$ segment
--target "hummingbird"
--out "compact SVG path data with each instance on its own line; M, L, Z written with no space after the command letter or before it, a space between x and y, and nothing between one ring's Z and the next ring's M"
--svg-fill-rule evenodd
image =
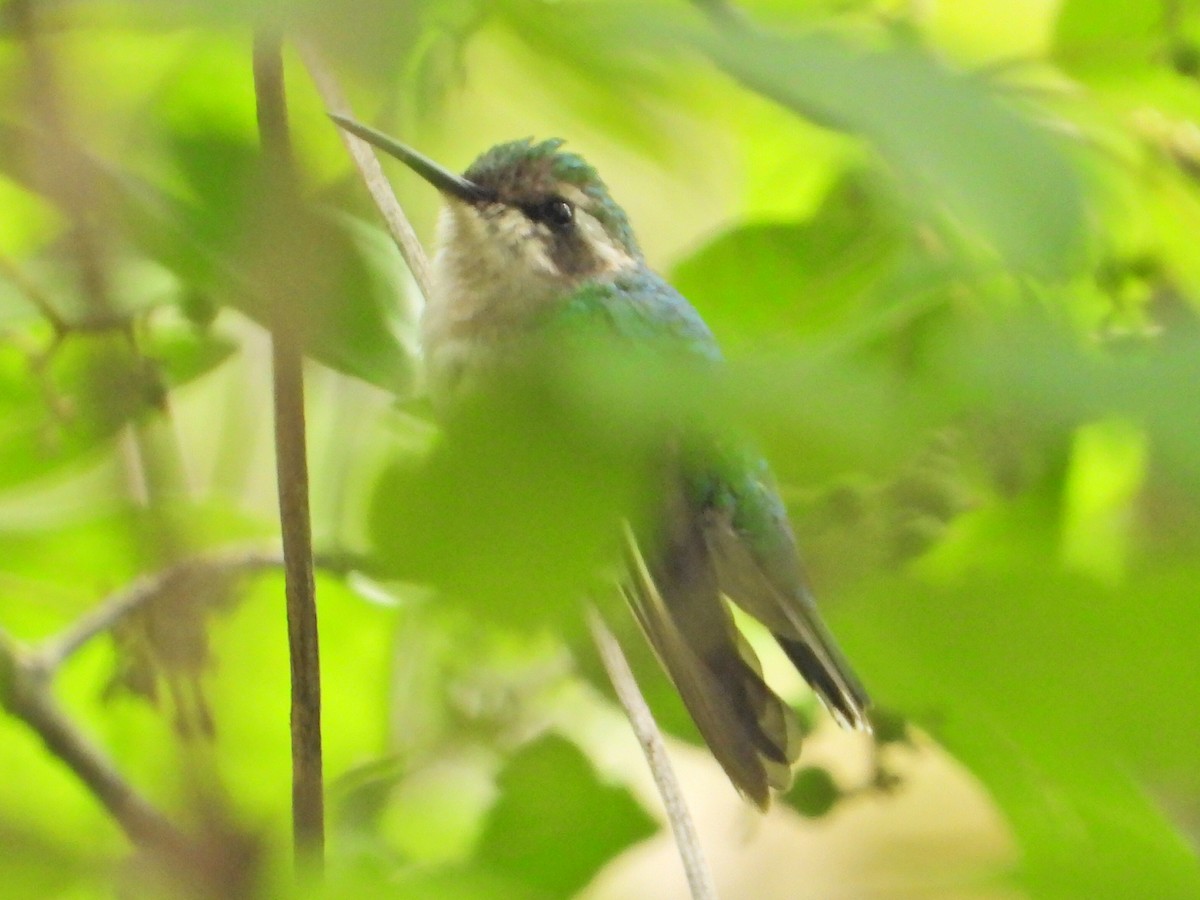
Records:
M869 698L819 616L780 494L764 457L744 444L698 435L701 452L681 452L656 507L650 534L636 536L626 527L624 593L642 629L711 752L741 794L765 810L773 791L787 790L800 748L800 731L792 708L765 682L756 655L736 625L731 602L764 625L839 725L870 733ZM615 342L653 341L682 356L718 366L722 357L714 337L694 307L646 262L627 217L593 167L557 140L509 142L488 149L460 176L385 134L351 119L333 115L339 126L407 165L443 195L431 289L419 324L428 385L435 412L471 385L487 361L521 352L531 334L552 329L555 317L587 308Z

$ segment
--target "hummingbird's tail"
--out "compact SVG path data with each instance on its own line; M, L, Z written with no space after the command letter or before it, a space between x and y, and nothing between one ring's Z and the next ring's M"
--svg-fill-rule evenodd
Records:
M870 733L872 729L867 710L870 704L869 697L818 620L818 632L824 640L817 642L810 638L798 640L779 634L773 635L790 660L831 714L843 728Z
M820 700L842 727L870 733L872 729L868 713L871 703L868 695L821 619L806 583L790 530L781 515L771 540L753 544L721 518L710 516L706 530L707 540L723 593L744 610L764 624Z
M872 702L821 619L811 595L784 507L766 481L756 480L743 487L742 502L757 511L755 534L737 528L730 513L709 509L703 531L722 593L767 627L812 690L842 727L870 733L872 727L868 712Z

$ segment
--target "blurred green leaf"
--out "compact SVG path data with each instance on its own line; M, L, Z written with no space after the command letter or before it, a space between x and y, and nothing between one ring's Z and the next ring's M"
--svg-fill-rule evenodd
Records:
M181 199L80 152L72 151L72 164L81 168L96 190L99 204L126 227L128 237L157 264L139 263L146 271L171 272L189 293L175 292L170 299L178 304L196 290L237 307L264 324L269 320L271 297L278 296L295 311L295 322L303 327L308 353L323 363L402 395L410 389L414 370L409 306L399 301L404 289L395 260L382 254L383 238L350 219L305 206L270 206L259 149L246 138L210 133L173 135L169 149L191 196ZM54 197L53 188L38 181L38 173L20 169L15 161L32 147L55 153L43 137L12 125L0 128L0 166L8 166L20 182ZM113 290L123 309L126 292Z
M427 900L434 897L449 900L549 900L550 895L500 875L474 867L463 866L456 868L442 868L431 871L421 870L406 872L394 879L390 879L386 892L380 892L376 896L409 900ZM371 882L378 892L379 881L375 880ZM357 897L362 895L355 893L347 896Z
M529 746L512 759L499 778L501 796L488 819L475 856L484 867L539 889L549 898L574 894L589 882L601 866L624 849L656 832L656 824L624 789L600 783L587 760L576 747L561 738L546 737Z
M79 847L61 840L49 840L37 832L13 826L6 822L0 825L0 862L4 865L8 891L14 896L28 897L41 896L64 896L81 890L105 864L101 858L90 858L79 852Z
M0 443L0 486L28 481L80 456L113 435L120 426L145 410L153 398L142 361L135 355L123 335L78 336L65 341L55 352L40 375L34 372L27 357L10 346L0 348L5 386L0 392L4 436Z
M273 573L254 582L232 614L219 618L212 624L215 662L205 689L215 711L219 770L237 808L254 819L268 812L277 821L286 821L289 799L288 718L264 714L264 710L287 709L289 698L287 631L280 631L277 601L282 594L282 577ZM389 666L394 612L361 600L340 579L317 574L316 588L322 612L323 757L331 778L363 760L385 752L388 723L387 681L379 676ZM130 765L153 765L145 756L154 751L138 739L137 721L125 720L121 739Z
M217 294L266 326L272 321L271 302L285 303L312 356L328 365L401 395L407 392L413 380L412 322L400 301L404 288L396 256L380 232L352 219L284 202L274 207L258 148L238 139L185 135L176 137L176 157L198 202L180 210L196 250L174 261Z
M23 640L44 637L65 626L74 617L93 607L101 597L146 571L162 564L152 551L140 545L148 522L145 510L79 479L58 485L60 494L52 500L46 493L34 494L35 503L8 497L4 528L0 530L0 556L4 561L0 583L0 605L5 611L4 625ZM188 539L195 548L222 548L238 542L261 541L272 534L272 524L210 499L205 503L181 503L173 508L165 503L159 513L177 522L186 522Z
M548 370L527 380L508 382L512 392L471 403L450 421L424 460L401 457L385 473L375 491L370 521L373 544L387 570L396 577L432 583L494 623L539 628L553 623L574 628L581 622L579 605L598 568L615 557L621 517L637 514L649 500L648 464L651 453L617 410L572 404Z
M535 53L540 72L569 106L586 112L588 118L644 152L661 155L665 146L662 124L651 99L671 99L676 107L687 107L690 89L680 64L667 53L622 53L623 30L632 24L625 16L631 8L620 4L590 3L561 4L530 0L506 0L493 4L501 19ZM642 4L646 14L656 21L662 14L661 4ZM680 8L671 12L686 14L688 10Z
M26 482L80 458L112 437L122 425L150 412L159 401L162 388L150 360L161 365L169 385L180 386L211 371L230 356L235 346L228 339L190 331L152 331L141 342L146 359L134 352L126 336L119 334L85 334L68 337L39 369L12 346L0 345L0 405L4 423L0 445L0 487Z
M795 773L792 787L784 796L785 803L807 818L819 818L825 816L835 805L841 793L831 774L825 768L809 766L801 769Z
M675 279L719 333L731 361L721 378L583 341L513 394L466 409L431 440L421 427L345 429L378 410L379 392L323 371L308 381L316 519L350 551L372 545L372 575L427 581L438 595L377 582L320 581L329 777L355 773L333 830L327 887L293 885L288 857L287 658L278 576L264 577L211 631L217 666L202 677L218 723L211 746L181 746L167 719L142 703L97 697L114 666L110 640L92 641L54 680L55 697L136 786L183 822L206 821L205 797L224 795L269 847L264 893L365 897L557 897L577 891L651 825L624 792L603 786L577 749L551 738L516 755L487 822L500 755L545 726L546 694L563 689L562 633L574 642L587 676L607 690L578 629L580 599L607 591L617 520L652 505L665 419L716 422L759 440L783 483L824 612L873 693L970 768L1019 843L1021 887L1036 897L1200 897L1195 854L1200 797L1196 587L1200 580L1200 337L1198 3L1064 0L986 11L964 4L746 0L747 20L718 32L697 4L450 0L37 5L38 42L16 30L21 3L0 17L9 44L0 83L11 109L0 127L0 246L74 330L51 355L52 327L9 278L0 290L0 627L23 641L52 633L161 559L159 524L172 521L193 548L272 538L274 502L257 341L227 306L268 322L277 303L306 331L312 358L397 393L411 380L414 309L401 299L409 281L384 233L340 211L365 199L301 66L288 55L288 90L301 198L278 199L258 152L248 35L270 17L319 45L358 110L380 110L457 160L500 131L568 136L634 204L648 251L699 245ZM13 896L108 895L125 840L83 785L19 721L0 717L0 879ZM118 433L133 421L146 434L180 429L190 501L133 503ZM667 729L696 738L693 725L629 616L614 617L650 701ZM90 232L113 322L97 320L95 290L82 291L77 225ZM838 786L807 760L796 781L809 813L827 813ZM904 741L909 730L896 718L878 720L877 740ZM944 892L955 861L938 857L929 894ZM236 458L239 477L209 479L217 454ZM988 70L962 74L941 60L989 60ZM218 415L221 448L196 438ZM413 196L420 228L433 195ZM229 862L213 844L205 872ZM663 183L687 193L668 205Z
M62 226L61 220L43 199L34 195L9 179L0 179L0 238L0 253L16 256L20 256L35 250L47 242Z
M168 386L178 387L210 373L233 355L238 346L232 339L214 334L206 334L192 329L169 332L165 329L157 329L151 340L143 345L143 351L147 358L161 366Z
M747 331L761 343L764 335L790 334L805 338L860 319L873 289L894 264L908 235L898 211L866 173L853 172L843 176L811 220L801 223L751 224L722 234L676 267L671 282L703 312L706 319L728 346L728 336Z
M1183 648L1200 625L1189 587L1196 572L1145 573L1112 590L1061 574L1054 559L1054 533L1044 525L1030 528L1032 510L1027 504L973 515L931 563L931 579L918 584L889 578L856 595L834 623L870 684L880 677L879 699L891 707L901 697L907 714L929 731L982 779L1013 824L1026 854L1024 875L1038 896L1128 897L1152 883L1161 896L1184 897L1200 891L1200 866L1144 789L1153 773L1184 771L1200 730L1200 718L1182 696L1200 675L1200 661Z
M868 50L851 46L832 33L785 37L745 28L698 39L716 62L745 85L815 121L859 134L876 144L883 156L900 170L915 194L936 198L971 227L980 230L1016 268L1059 279L1075 272L1080 264L1084 232L1084 205L1079 177L1049 134L1002 103L981 81L957 74L927 56L905 49Z
M1126 3L1119 0L1067 0L1061 7L1055 29L1055 53L1071 71L1115 70L1118 66L1127 78L1134 69L1147 67L1153 63L1156 53L1164 46L1166 38L1165 15L1167 4L1143 3ZM1171 4L1181 12L1187 7L1187 3Z

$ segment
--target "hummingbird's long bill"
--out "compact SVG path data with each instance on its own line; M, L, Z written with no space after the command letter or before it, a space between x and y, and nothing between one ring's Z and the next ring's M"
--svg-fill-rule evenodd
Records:
M404 163L440 191L468 203L478 203L491 199L491 194L477 184L447 169L416 151L377 130L342 115L330 113L330 118L342 128Z

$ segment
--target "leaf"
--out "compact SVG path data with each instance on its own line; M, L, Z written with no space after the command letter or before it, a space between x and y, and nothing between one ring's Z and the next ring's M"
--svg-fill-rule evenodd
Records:
M311 208L274 191L257 149L237 139L208 135L176 137L176 156L199 200L183 212L184 225L200 246L211 248L212 254L191 254L177 263L196 272L214 292L268 328L273 318L272 303L284 304L292 327L300 328L308 353L325 364L401 395L407 392L413 380L414 367L411 311L398 302L405 289L395 253L384 251L382 235L351 219Z
M834 624L881 701L893 707L901 700L906 711L981 778L1012 824L1027 856L1023 874L1038 896L1128 897L1150 883L1161 896L1190 896L1200 889L1200 871L1193 856L1145 788L1192 768L1187 759L1200 731L1200 722L1184 695L1200 675L1195 655L1183 645L1200 625L1187 583L1196 576L1139 579L1113 592L1059 574L1047 560L1047 531L1031 532L1027 512L1013 510L1013 518L977 536L993 543L987 560L979 559L944 585L887 580L855 598ZM1195 790L1195 780L1188 775L1180 785Z
M162 565L142 544L148 517L144 507L128 505L114 507L114 499L84 483L68 482L58 496L37 495L37 505L23 512L14 500L7 507L6 526L0 533L0 556L4 561L0 592L5 627L23 639L43 636L65 627L72 618L92 608L103 595ZM157 512L161 518L188 522L187 538L197 550L225 547L240 541L263 541L275 531L270 523L247 518L244 514L218 505L191 502L177 505L161 504Z
M589 123L601 125L609 132L650 156L665 157L668 146L658 111L650 101L655 98L671 99L676 109L688 103L687 83L678 64L662 53L627 54L619 51L620 29L611 17L614 7L597 4L578 4L568 7L526 0L506 0L492 4L506 26L525 43L538 67L534 77L545 80L567 109L586 111Z
M200 332L193 328L181 329L168 329L157 326L149 340L142 343L142 352L161 367L168 386L172 388L181 386L212 372L233 355L239 346L232 339L213 333Z
M9 179L0 179L0 237L0 253L17 258L44 245L62 228L62 220L43 199L34 195Z
M380 250L382 237L366 237L364 228L306 204L269 200L267 175L256 146L246 138L212 133L172 135L170 150L191 194L182 199L79 151L70 158L95 187L98 203L144 255L175 276L171 284L188 286L186 292L176 292L171 300L182 305L197 291L238 308L263 324L269 319L272 296L290 304L293 324L304 327L307 353L327 365L401 395L407 392L414 372L411 308L398 302L406 287L397 281L398 267L387 264ZM14 125L0 125L0 165L23 185L53 197L53 186L39 182L39 173L22 170L13 162L27 152L62 152L42 136Z
M811 220L797 223L757 223L742 225L715 238L677 266L671 282L698 308L726 345L729 335L761 339L786 334L804 338L863 319L873 289L893 267L909 235L895 208L868 172L852 171L842 176Z
M791 38L748 28L697 37L696 41L724 69L748 87L804 116L865 137L897 168L916 196L926 193L991 241L1015 268L1050 277L1065 277L1078 266L1084 233L1083 202L1079 177L1050 136L1002 103L982 82L953 72L930 58L910 49L870 50L852 46L835 35L814 33Z
M498 780L502 795L488 817L475 856L480 865L522 883L541 889L547 896L561 897L575 894L592 879L600 867L637 841L647 838L658 828L625 789L600 783L587 760L577 748L559 737L546 737L529 746L512 759Z
M0 466L0 488L32 480L76 460L104 444L124 424L151 411L160 398L161 386L149 362L134 352L124 334L83 334L70 335L53 353L41 374L35 372L25 355L8 345L0 345ZM142 343L144 352L162 364L169 386L180 386L211 371L232 354L235 345L227 339L186 329L168 333L152 329Z
M690 16L654 8L631 14L618 5L584 4L563 17L560 45L586 48L587 65L611 90L624 90L628 78L613 79L611 72L661 71L663 56L694 46L742 84L811 121L866 138L899 173L910 195L947 211L973 233L983 236L1018 270L1061 280L1079 270L1086 230L1081 178L1048 132L1001 100L984 80L955 72L928 55L905 45L879 49L858 45L830 31L786 35L755 27L698 28ZM532 18L544 28L545 16L557 14L543 5L514 1L505 5L507 18L518 23Z
M801 769L795 773L793 785L784 798L785 802L802 815L808 818L820 818L828 814L841 796L841 792L829 771L820 767L810 766Z
M1066 0L1059 13L1054 34L1055 54L1072 72L1122 74L1127 80L1134 70L1152 65L1156 53L1166 41L1163 6L1152 3L1126 3L1119 0ZM1188 4L1175 4L1182 9Z
M583 401L573 404L556 384L556 373L543 370L540 376L506 382L506 393L486 393L453 417L422 461L405 454L394 459L375 490L370 517L370 535L385 570L396 577L431 583L487 621L519 627L541 627L550 623L579 628L580 603L599 569L615 558L621 517L636 514L654 497L647 481L647 461L655 451L620 413Z
M547 895L526 886L473 867L451 868L410 872L400 875L395 884L389 886L386 892L376 895L391 900L427 900L434 897L444 900L546 900L555 895ZM350 894L350 898L358 898L360 894Z
M81 456L112 436L120 426L145 409L150 396L142 365L121 335L71 337L54 353L40 383L23 354L10 347L0 347L0 456L0 487L31 480Z

